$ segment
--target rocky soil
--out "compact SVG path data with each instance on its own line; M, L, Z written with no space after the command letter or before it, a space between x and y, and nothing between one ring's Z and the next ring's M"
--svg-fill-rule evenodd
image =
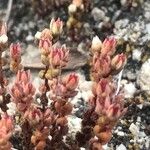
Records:
M88 67L89 50L91 42L93 36L98 35L102 40L108 36L113 35L119 40L117 50L118 52L124 51L128 56L128 61L123 71L121 83L124 88L125 94L125 102L128 107L128 110L126 114L120 121L114 131L113 138L105 147L106 150L150 150L150 58L150 0L92 0L89 7L82 20L83 26L80 31L73 35L67 30L66 25L64 27L64 32L59 41L60 43L64 43L69 47L71 52L69 65L65 68L64 73L72 71L76 71L80 75L81 81L78 90L78 94L72 102L74 105L74 110L72 116L69 117L70 134L72 134L80 129L79 121L80 122L89 97L91 93L91 82L89 78L89 65ZM24 66L32 71L34 83L38 86L41 81L36 77L38 73L43 67L40 62L38 49L34 39L35 32L41 30L45 27L49 27L49 22L52 17L60 17L65 23L68 18L67 8L69 3L65 2L59 5L54 3L45 11L39 13L39 10L35 9L28 0L14 0L12 6L8 22L8 30L9 42L21 42L23 50L22 53L22 58ZM0 0L0 15L4 20L7 13L7 5L8 1L4 0ZM5 70L8 77L10 77L10 83L13 79L12 74L6 66ZM10 114L14 112L13 105L10 105ZM18 145L14 148L21 150ZM6 52L6 58L8 55Z

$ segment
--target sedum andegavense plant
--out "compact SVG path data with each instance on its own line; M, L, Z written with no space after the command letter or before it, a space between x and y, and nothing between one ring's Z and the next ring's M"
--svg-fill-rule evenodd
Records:
M102 43L97 36L93 38L91 49L92 54L91 63L91 78L93 81L93 86L92 90L93 96L89 100L89 108L85 113L83 119L81 132L76 133L76 138L69 143L64 141L64 137L68 134L69 127L68 126L68 115L72 113L73 106L71 103L71 99L76 96L79 78L75 73L71 73L63 77L61 76L62 70L67 64L69 61L69 50L66 45L58 46L56 43L63 31L63 22L58 18L57 20L52 19L50 23L50 27L36 33L35 38L37 40L41 57L41 61L46 68L39 72L39 77L44 80L38 89L32 83L30 71L24 69L21 63L21 47L19 43L10 45L10 70L16 74L16 78L9 91L7 87L8 83L2 69L4 65L4 58L2 58L2 54L7 45L7 41L8 41L6 25L4 23L0 28L0 98L1 102L0 107L3 112L0 121L0 149L5 150L9 150L14 146L8 141L14 132L15 124L19 124L21 128L20 132L22 143L22 149L25 150L42 150L46 149L51 150L63 149L70 150L79 150L81 146L93 150L103 150L102 146L108 142L112 136L112 130L119 120L126 112L123 101L124 97L122 93L117 91L117 87L115 83L113 83L112 75L119 73L126 63L126 57L123 53L119 54L115 53L117 42L114 37L106 38ZM10 117L7 112L7 105L11 100L16 106L16 116ZM79 5L79 1L73 1L73 5ZM39 90L38 94L35 92Z

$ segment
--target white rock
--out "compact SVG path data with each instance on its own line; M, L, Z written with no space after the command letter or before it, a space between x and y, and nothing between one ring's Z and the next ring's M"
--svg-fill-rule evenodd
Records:
M137 122L141 122L141 117L139 115L137 118Z
M120 136L125 136L125 133L121 131L118 131L117 135Z
M15 103L11 102L7 104L7 106L9 109L8 108L7 113L11 116L13 116L16 112L16 107Z
M139 132L139 137L143 137L141 138L146 137L146 135L144 131L140 131L142 132Z
M134 83L130 82L131 83L124 84L124 90L126 99L127 98L132 98L133 97L136 90Z
M141 104L137 105L138 108L142 109L143 108L143 104Z
M121 144L115 149L118 150L127 150L127 148L122 144Z
M138 76L137 77L137 83L140 87L142 91L144 91L148 94L150 95L150 59L148 59L142 66L140 71L139 72Z
M148 34L150 34L150 23L146 24L146 29Z
M149 137L145 137L147 138L144 140L146 140L145 145L148 150L150 147L150 138Z
M88 91L92 89L93 82L91 81L82 81L84 82L80 82L79 85L79 89L82 91Z
M34 38L31 33L26 37L26 41L33 41L34 39Z
M81 94L83 99L87 102L88 102L89 98L91 98L93 95L92 91L83 91Z
M82 122L81 118L75 117L77 116L70 116L72 115L68 116L68 123L69 129L69 133L74 133L75 135L76 132L81 130L81 120Z
M121 5L124 6L127 4L127 0L120 0Z
M120 28L124 28L128 25L129 21L128 19L121 19L123 20L119 20L115 22L115 28L120 29Z
M141 60L141 56L142 52L140 49L136 49L132 51L132 56L133 60L137 60L140 61Z
M130 132L135 136L138 137L139 131L139 127L137 126L133 123L132 123L129 128Z
M94 7L92 11L92 15L95 21L99 21L104 19L105 15L105 12L100 9L96 7Z
M105 144L104 146L103 144L103 149L106 150L111 150L110 146L109 148L107 144Z
M149 20L150 18L150 11L146 11L144 15L147 20Z

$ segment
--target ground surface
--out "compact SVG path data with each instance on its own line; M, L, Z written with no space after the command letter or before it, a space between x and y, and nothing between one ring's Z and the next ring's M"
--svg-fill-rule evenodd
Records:
M140 3L140 0L135 3L128 3L128 0L93 0L88 8L88 12L84 14L83 21L83 26L79 32L74 35L72 35L64 25L64 33L60 39L60 43L65 43L71 50L71 62L66 69L68 71L74 70L85 76L86 80L89 80L88 75L88 65L87 67L88 52L91 42L91 40L94 35L98 35L103 40L107 36L114 35L123 43L118 46L118 51L124 51L128 56L128 62L123 73L122 82L129 90L131 86L131 92L134 88L136 89L133 94L129 94L125 100L126 104L129 108L127 113L118 124L114 132L112 140L109 142L108 146L115 150L150 150L150 100L149 96L137 83L137 78L142 65L150 56L150 7L150 1L146 0ZM37 47L34 41L34 36L37 30L41 30L45 27L49 27L49 22L52 17L59 17L66 22L68 17L67 8L68 2L58 7L55 3L51 5L51 7L40 10L34 9L28 0L14 0L8 22L8 34L10 43L18 41L22 43L23 51L23 64L32 71L33 75L37 75L37 73L42 67L42 66L39 60L39 55ZM83 95L76 100L79 104L75 110L74 117L82 118L82 112L85 106L85 102L83 102L86 97L84 93ZM0 0L0 14L4 19L7 12L7 5L8 1L4 0ZM35 82L38 80L34 76ZM7 76L9 71L6 69ZM83 78L83 82L86 82ZM127 93L131 93L128 90ZM26 61L27 59L31 61Z

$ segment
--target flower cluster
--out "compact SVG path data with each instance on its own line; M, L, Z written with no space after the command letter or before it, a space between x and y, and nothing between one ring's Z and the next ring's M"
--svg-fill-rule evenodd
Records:
M93 109L94 107L94 110L98 117L93 128L93 131L97 138L98 139L91 139L92 150L93 149L98 149L102 150L102 145L103 145L109 142L112 136L112 131L113 127L117 124L118 120L124 115L127 109L125 107L124 109L123 95L119 93L116 94L116 86L114 85L111 77L109 77L111 74L118 73L124 66L126 62L126 57L123 53L114 55L116 50L116 46L117 42L115 38L111 37L110 38L106 38L103 43L100 40L97 36L93 38L91 49L93 54L92 63L91 73L93 78L95 82L93 86L93 96L90 100L90 104Z
M98 118L96 124L94 128L94 132L95 134L101 142L101 144L105 144L110 140L112 135L111 131L118 121L125 113L127 109L125 107L124 109L123 96L122 94L115 95L116 88L115 90L115 85L113 85L110 79L106 78L107 79L102 78L99 82L94 84L93 87L93 96L90 100L91 106L94 107L95 107L95 111L98 116Z
M23 119L27 119L30 124L30 126L35 128L35 130L32 135L31 138L31 142L35 147L37 150L40 149L38 150L43 150L45 148L46 144L46 140L50 133L50 127L51 129L53 122L54 124L55 117L52 111L48 108L43 112L41 109L34 105L32 105L25 113L23 117L25 118Z
M103 77L107 77L111 74L118 73L124 66L126 62L126 57L123 53L114 55L114 54L116 50L116 46L117 42L115 38L113 37L106 38L103 43L102 43L100 39L96 36L97 37L94 37L92 41L91 50L93 54L91 66L91 72L93 79L99 81L99 79Z
M11 58L10 63L10 70L14 72L16 72L22 68L22 65L20 64L21 62L21 48L19 43L15 44L11 44L10 47L10 60Z
M118 73L124 66L126 62L126 57L123 53L119 54L115 54L117 41L114 37L106 38L103 43L102 43L98 37L94 37L92 42L91 49L92 53L91 74L93 81L92 96L89 100L89 104L90 106L83 118L81 132L77 135L73 146L64 142L63 137L67 134L69 129L68 124L68 115L71 114L73 107L71 100L77 93L77 89L79 81L79 77L74 73L64 76L61 74L63 69L67 64L69 60L69 51L65 45L59 46L57 45L57 41L63 31L63 22L59 19L56 20L52 19L49 28L45 28L42 32L37 32L35 37L38 42L41 55L41 60L45 67L46 68L39 72L39 75L44 82L40 85L39 92L35 94L36 90L31 81L31 76L30 71L20 70L22 69L21 60L21 49L20 44L10 44L10 69L16 73L16 79L11 88L10 93L7 93L7 81L3 75L2 69L3 65L2 55L3 49L7 42L6 27L4 23L0 28L0 101L1 99L0 107L3 112L0 121L0 149L9 150L12 146L9 140L12 134L13 128L13 122L7 113L7 103L11 100L16 104L17 112L19 117L19 121L17 121L17 117L14 117L15 121L21 125L22 131L21 129L22 140L25 145L22 145L24 149L34 149L38 150L51 149L61 149L63 145L69 149L80 149L80 145L85 146L92 150L98 149L99 150L103 150L102 145L106 144L112 137L112 130L118 121L125 113L127 109L124 108L123 95L118 89L116 90L116 86L113 82L112 75ZM75 12L79 9L83 9L83 0L73 0L71 5L69 7L69 12L72 17L77 17Z
M90 133L86 136L89 136L90 142L89 140L90 148L93 150L97 149L99 150L103 150L102 144L103 145L109 142L112 136L112 130L117 123L120 118L124 115L127 109L125 108L124 107L124 98L123 94L119 91L120 92L115 92L117 91L116 86L113 82L112 74L117 74L124 66L126 62L126 57L123 53L121 54L116 54L115 55L117 42L115 38L113 37L106 38L103 43L100 40L97 36L93 38L93 39L91 47L92 54L91 71L91 76L93 80L94 81L92 90L93 96L89 99L89 103L90 107L85 114L82 123L82 129L80 135L79 133L77 137L78 139L81 134L84 138L84 132L87 128L88 129L90 130L89 126L91 126L93 132L88 132Z
M76 93L75 89L77 88L78 82L78 76L74 73L72 73L70 74L65 77L58 81L57 79L52 80L49 84L50 88L52 91L52 96L66 98L70 98L76 95Z
M72 2L68 7L69 18L67 22L67 26L69 29L72 28L80 28L81 26L81 21L80 23L81 19L81 17L82 15L80 14L84 12L84 8L83 1L81 0L72 0Z
M53 39L60 36L59 35L62 33L63 22L58 18L57 20L52 19L50 23L50 27L48 30L47 28L42 31L43 32L38 32L35 37L38 39L39 39L39 47L41 54L41 59L42 63L48 68L45 70L43 70L39 73L41 78L45 78L45 77L50 80L51 79L58 76L61 68L65 66L67 66L66 65L68 61L69 50L67 49L65 45L59 46L54 46L53 43Z
M37 33L36 36L39 41L39 47L41 54L41 60L44 65L45 65L45 69L40 71L39 75L43 80L44 78L45 83L40 86L40 90L41 94L40 98L41 100L41 105L43 106L43 110L47 108L48 106L48 99L52 100L51 106L56 115L56 116L52 115L54 119L53 122L51 119L51 124L55 129L56 130L49 131L52 138L51 142L55 141L57 143L54 139L59 135L60 137L64 136L67 132L68 131L67 116L71 113L73 105L72 107L71 103L68 100L73 97L77 94L76 90L78 83L78 77L73 73L63 78L60 76L63 68L66 66L69 59L69 51L66 47L65 45L60 46L56 46L55 42L62 32L63 22L59 19L56 20L52 19L50 23L50 27L48 30L47 28L42 31ZM37 133L39 133L39 134L43 132L42 130L50 130L48 126L45 126L45 123L43 119L43 126L39 131L39 127L36 131L33 136L33 139L41 140L43 144L44 138L46 141L46 137L44 134L43 140L38 138ZM40 122L38 118L41 118L41 113L39 113L39 110L36 110L35 115L37 117L37 121L35 122ZM38 144L33 140L33 144L38 148ZM47 92L49 92L50 90L49 99L47 96ZM33 110L27 114L32 114ZM33 115L27 115L29 118ZM43 146L44 148L44 143Z
M12 132L14 127L13 126L12 118L11 118L6 114L4 114L1 119L0 122L0 149L3 150L10 150L12 146L10 142L9 141L10 136L11 138Z
M25 110L27 110L30 106L33 100L33 96L35 92L35 89L33 85L30 80L31 76L29 71L21 71L19 70L17 74L16 80L14 84L11 89L11 94L13 102L16 104L17 109L21 112L25 112Z

